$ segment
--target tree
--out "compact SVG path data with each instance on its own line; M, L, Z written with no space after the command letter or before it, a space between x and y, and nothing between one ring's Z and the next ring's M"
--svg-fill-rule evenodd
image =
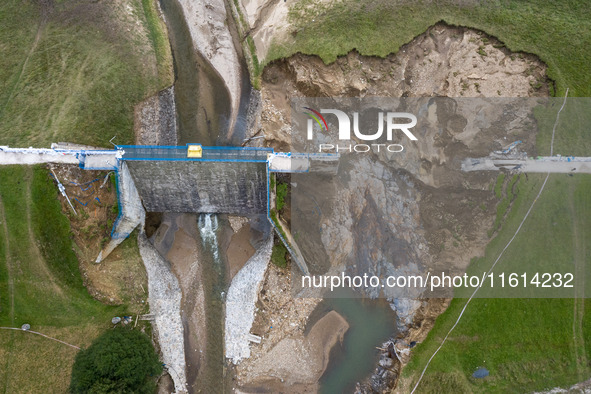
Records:
M88 349L83 349L77 355L73 367L70 388L71 393L127 393L131 392L138 393L152 393L157 389L154 377L162 373L162 366L150 340L147 336L139 331L123 328L118 328L108 331L94 341Z

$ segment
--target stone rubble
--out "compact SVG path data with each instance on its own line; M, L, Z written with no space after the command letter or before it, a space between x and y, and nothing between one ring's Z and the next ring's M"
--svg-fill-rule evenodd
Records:
M250 345L248 337L255 318L256 303L258 299L258 294L263 281L271 254L273 243L273 235L271 234L253 256L249 259L245 265L236 275L233 279L227 294L226 303L225 338L226 357L236 364L240 362L241 360L250 356Z
M139 251L145 266L148 278L150 313L154 315L153 327L158 339L163 361L172 378L177 393L187 393L187 388L185 368L186 368L184 346L183 327L181 319L180 306L182 295L178 281L171 269L169 264L158 252L148 240L144 233L139 233L138 238Z

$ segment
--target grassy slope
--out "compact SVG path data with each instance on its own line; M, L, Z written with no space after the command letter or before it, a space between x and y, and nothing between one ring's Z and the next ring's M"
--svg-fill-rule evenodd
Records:
M591 347L591 315L583 312L591 307L591 300L510 298L506 299L474 299L444 347L433 360L421 384L419 392L448 391L492 391L496 392L541 390L559 386L564 387L591 378L591 368L588 363ZM578 275L577 289L584 288L584 282L591 283L591 276L587 268L591 262L591 250L585 246L591 244L591 175L554 175L550 177L545 189L517 237L494 269L496 273L505 272L542 272L572 272ZM485 257L473 262L469 270L479 276L490 267L514 233L537 194L545 176L529 174L527 180L522 176L517 185L519 190L513 206L499 235L488 245ZM561 115L554 146L554 153L582 155L591 153L591 142L585 136L591 124L591 113L582 109L591 107L591 100L576 98L569 101ZM456 320L466 300L461 298L455 298L445 313L440 316L425 342L417 347L409 364L403 372L405 389L414 383L428 360ZM539 125L538 148L540 154L548 154L552 128L560 102L556 101L554 108L537 111ZM473 372L482 365L491 371L491 376L483 381L471 378ZM547 289L532 290L530 295L541 297L549 294ZM511 289L506 289L502 295L511 296ZM572 297L573 292L569 291L562 296Z
M33 329L80 346L86 345L103 330L109 327L110 318L124 311L124 307L110 307L95 301L88 293L82 283L73 251L69 231L69 223L62 213L55 188L46 171L40 168L13 166L0 169L0 197L1 201L0 220L5 221L8 235L4 226L0 227L0 261L2 285L0 289L0 326L19 327L25 323L30 323ZM1 330L0 335L0 351L3 355L0 370L0 390L8 392L22 391L35 392L62 391L67 387L71 364L76 350L49 340L18 332ZM36 359L31 359L33 353Z
M141 0L142 5L145 17L145 24L148 31L149 37L155 52L158 70L159 84L159 88L162 89L171 86L174 81L173 68L173 60L165 23L160 17L157 5L155 0Z
M529 1L513 0L483 1L484 6L467 6L459 7L453 4L468 3L448 0L436 1L385 1L347 0L335 1L332 6L310 6L312 0L302 0L296 4L290 15L290 20L297 32L296 40L285 43L275 42L265 60L267 62L299 52L319 55L327 63L355 48L364 55L384 56L397 50L432 25L441 20L451 24L477 28L497 37L513 50L535 53L549 66L549 76L558 83L558 95L562 95L566 87L570 87L572 95L591 96L591 75L588 71L588 54L585 49L591 46L591 5L585 1L533 0Z
M157 16L155 2L146 0L132 0L133 12L147 28L153 52L143 54L134 49L138 38L119 30L88 10L103 3L83 3L82 10L72 11L78 2L68 0L55 2L54 9L40 29L40 10L33 1L7 0L0 3L0 145L27 146L48 146L51 142L66 141L110 147L108 140L116 134L118 143L133 143L133 106L143 98L172 83L172 62L164 27ZM26 321L33 329L80 346L86 346L110 325L110 318L125 311L125 307L109 307L92 299L83 286L76 257L72 249L69 225L57 200L57 191L46 170L23 167L2 167L0 174L0 326L18 327ZM71 367L76 351L71 348L44 338L19 332L0 330L0 392L67 392ZM136 260L137 247L132 240L122 244L121 254L132 253ZM147 74L143 65L154 60L154 53L157 60L157 75Z
M446 391L529 391L569 385L590 378L591 372L587 366L578 371L573 336L573 319L578 325L580 316L575 320L573 299L474 299L449 339L430 365L419 392ZM576 231L587 234L587 244L591 233L591 183L587 174L571 177L553 175L517 238L496 267L494 272L574 272L574 216L584 214ZM474 262L469 270L480 276L490 267L521 221L543 182L544 175L530 175L528 181L520 184L520 191L512 211L499 236L493 240L487 249L486 257ZM404 376L416 378L457 318L466 301L461 298L455 298L445 313L439 317L435 326L424 343L418 345L409 364L405 369ZM491 372L491 377L482 381L470 378L471 374L480 366L487 367ZM576 331L576 335L591 338L591 314L583 317L583 332ZM583 262L589 264L591 256L588 252ZM591 307L591 302L585 300L585 307ZM585 343L588 355L589 344Z
M0 129L1 143L5 145L48 146L51 142L66 141L110 147L109 139L116 135L119 144L133 142L133 105L172 81L170 53L162 43L166 41L163 28L159 23L154 5L144 8L139 0L130 2L137 8L134 12L145 25L159 62L158 76L145 70L144 63L153 61L155 52L144 54L134 48L137 38L133 33L124 33L100 5L90 3L76 8L76 2L64 1L57 3L40 29L40 9L29 1L7 0L0 3L0 46L2 54L0 58Z

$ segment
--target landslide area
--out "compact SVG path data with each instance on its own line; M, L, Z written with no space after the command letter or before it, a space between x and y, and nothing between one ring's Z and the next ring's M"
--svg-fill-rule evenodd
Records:
M380 273L424 273L429 266L437 269L443 267L452 272L464 272L472 257L483 255L485 246L494 234L493 225L500 199L496 190L507 190L511 177L504 177L499 187L496 173L461 173L459 164L463 158L484 156L520 139L520 152L535 155L535 134L531 132L531 114L516 109L513 124L500 123L472 129L477 117L458 106L456 98L467 97L497 98L524 97L548 97L554 84L546 75L546 66L535 56L523 53L512 53L495 38L473 29L437 24L386 58L361 56L355 50L326 66L319 57L300 54L271 63L263 71L261 89L262 109L258 133L265 136L265 144L279 150L289 151L291 138L290 100L294 97L432 97L429 116L443 126L439 134L422 139L408 148L403 159L386 153L376 154L372 160L361 158L356 165L341 170L348 173L337 199L330 208L322 206L321 234L315 234L327 250L329 266L310 268L317 273L326 273L347 267L347 274ZM447 303L442 299L419 300L401 303L390 299L398 315L402 335L409 341L420 341L425 337L437 316L445 310ZM370 384L384 389L394 381L390 373L385 384L383 367L378 366ZM394 253L401 257L392 267L390 258ZM488 118L496 116L494 108L483 114ZM364 256L372 256L365 264L358 259ZM302 238L300 248L307 249L306 240ZM261 313L274 313L263 308Z

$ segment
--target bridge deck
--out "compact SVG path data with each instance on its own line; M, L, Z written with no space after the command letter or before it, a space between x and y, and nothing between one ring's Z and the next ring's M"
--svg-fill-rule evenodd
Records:
M542 157L522 159L500 159L487 157L481 158L469 158L464 160L461 165L462 171L483 171L504 169L535 173L591 173L591 157L553 156L551 157Z
M140 160L163 161L212 161L235 162L266 162L268 154L273 152L272 148L229 147L218 147L202 146L202 158L191 158L187 157L187 146L119 146L125 152L121 160Z

